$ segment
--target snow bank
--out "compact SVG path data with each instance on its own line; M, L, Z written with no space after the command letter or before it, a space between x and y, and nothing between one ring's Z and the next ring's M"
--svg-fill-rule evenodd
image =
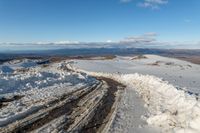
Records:
M135 74L115 74L103 73L91 72L83 71L90 75L97 76L102 76L106 77L111 78L126 85L128 87L130 87L136 90L139 94L146 104L145 105L148 109L150 114L149 115L147 119L147 123L156 127L162 128L162 132L192 132L197 133L195 132L200 132L200 103L197 97L194 96L187 93L182 90L178 90L167 82L161 79L154 76Z
M15 121L17 117L30 113L33 110L47 104L51 101L53 101L70 92L83 88L88 88L93 85L98 83L99 81L94 78L83 73L73 72L67 69L68 63L66 62L57 63L49 64L50 65L45 67L41 66L38 66L30 69L25 72L17 72L13 74L9 74L5 75L4 74L0 75L0 97L5 97L12 96L16 95L23 96L21 99L12 101L7 103L7 106L0 108L0 126L3 125L9 121Z
M28 70L24 72L16 72L12 74L4 74L0 75L0 95L8 93L18 92L22 91L26 91L30 89L39 89L58 84L70 83L71 85L75 85L79 83L90 83L90 81L88 81L87 75L82 75L78 73L74 72L74 73L68 71L61 68L62 65L68 65L64 63L54 63L56 64L52 64L47 67L44 67L40 66L31 68Z
M12 74L15 70L19 69L35 67L38 66L38 62L41 60L22 59L15 59L17 60L12 60L4 63L0 65L0 74Z
M8 66L4 65L2 66L0 66L0 74L2 74L7 73L5 74L9 73L12 73L14 70Z

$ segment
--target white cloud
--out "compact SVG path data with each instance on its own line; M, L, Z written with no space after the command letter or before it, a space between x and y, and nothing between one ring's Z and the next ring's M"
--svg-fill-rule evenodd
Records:
M158 8L162 5L164 5L168 3L168 0L145 0L137 5L139 5L141 7L154 9L160 9Z
M57 41L55 42L38 42L34 44L38 44L41 45L44 44L52 44L61 45L74 44L79 44L79 41Z
M124 3L128 3L133 1L131 0L120 0L120 2Z
M57 41L59 42L54 42L54 44L79 44L79 41Z
M143 35L145 36L152 37L156 37L157 35L157 33L153 32L148 32Z
M194 41L178 41L174 42L170 41L159 41L158 37L157 39L158 34L154 32L150 32L139 35L138 35L126 37L125 38L118 41L109 40L102 42L86 42L70 41L66 41L48 42L28 43L0 43L0 47L6 49L4 48L11 49L55 49L70 48L75 49L88 48L171 48L196 49L200 49L200 42ZM1 52L1 48L0 50Z
M159 9L161 5L166 5L167 4L169 0L140 0L143 2L138 3L139 8L140 7L147 8L155 9ZM120 0L121 3L129 3L135 1L133 0Z
M138 36L135 36L127 37L119 42L124 43L151 43L156 41L156 38L157 34L153 32L149 32L151 33L146 33L142 35Z
M114 41L112 40L107 40L106 43L114 43Z

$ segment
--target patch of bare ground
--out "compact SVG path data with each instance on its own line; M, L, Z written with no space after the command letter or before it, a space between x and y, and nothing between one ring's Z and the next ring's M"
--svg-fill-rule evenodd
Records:
M200 64L200 56L182 56L180 57L175 57L175 58L186 61L196 64Z
M155 61L157 62L149 63L146 65L155 66L160 66L161 61Z
M18 73L25 73L29 71L31 69L27 68L21 68L19 69L20 68L17 69L13 72Z
M130 60L138 60L143 59L147 59L147 57L143 55L137 55L139 56L135 56Z
M27 116L24 116L26 117L20 119L13 123L10 123L10 125L5 126L4 131L2 127L2 131L5 132L29 132L41 127L51 121L62 115L69 115L73 110L73 108L76 108L78 101L80 101L82 98L83 97L95 89L96 86L92 86L91 88L86 90L82 89L80 89L71 93L64 95L57 100L51 102L46 106L45 106L40 109L33 112ZM67 121L66 124L68 124ZM1 133L1 129L0 131Z
M107 55L109 56L104 56L104 60L111 60L117 57L114 55Z
M106 96L102 99L102 105L96 108L95 114L92 119L88 122L88 124L84 126L81 130L82 133L87 133L102 132L106 125L110 120L111 116L113 113L115 108L113 108L113 105L116 99L116 93L118 90L119 89L124 89L125 87L125 86L113 80L108 78L101 77L98 79L105 81L108 85L108 92Z
M73 59L82 60L111 60L117 57L114 55L105 55L103 56L71 56L61 57L57 56L59 57L53 56L55 57L50 57L49 60L51 62L59 62L65 60L75 60Z
M0 109L6 106L7 106L8 103L13 101L18 100L24 97L25 96L19 95L15 95L11 97L2 97L0 100Z

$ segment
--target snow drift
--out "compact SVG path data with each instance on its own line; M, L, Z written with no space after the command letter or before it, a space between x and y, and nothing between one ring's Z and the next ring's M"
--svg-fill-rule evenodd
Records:
M146 120L148 124L156 127L161 128L162 132L196 132L200 132L200 103L197 96L188 93L180 89L175 88L174 86L163 80L154 76L135 74L113 74L105 73L91 72L83 71L90 75L95 76L101 76L110 78L115 80L125 85L134 89L136 88L136 90L139 94L146 104L144 105L148 108L149 112L149 116Z
M41 107L46 105L52 101L58 99L64 95L76 90L83 88L88 88L93 85L98 83L99 81L92 77L85 75L87 74L69 71L67 68L68 62L63 62L59 63L54 63L47 66L38 66L30 68L26 72L16 71L11 74L0 74L0 98L7 98L15 96L21 96L21 99L16 100L5 103L6 107L0 108L0 127L6 123L10 121L15 121L20 116L30 114L34 110Z

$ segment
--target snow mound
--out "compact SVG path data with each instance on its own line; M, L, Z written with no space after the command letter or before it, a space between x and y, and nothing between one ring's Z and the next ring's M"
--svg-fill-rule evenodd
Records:
M12 73L14 70L8 66L4 65L5 66L0 66L0 74L8 73Z
M54 63L44 67L43 66L39 66L31 68L25 72L18 72L11 74L6 74L8 75L2 74L0 76L0 98L10 97L15 96L22 96L20 99L8 102L6 106L0 109L0 127L11 121L15 121L17 118L30 113L40 107L46 105L51 102L58 99L64 95L82 88L88 88L93 85L98 83L99 81L94 78L87 75L83 73L74 72L67 69L68 65L68 62L62 62L60 63Z
M19 60L21 59L15 59L17 60L12 60L4 63L0 65L0 74L12 74L15 70L19 69L28 68L34 67L39 65L38 64L39 60L23 59Z
M105 73L91 72L83 71L90 75L97 76L102 76L106 77L111 78L123 84L136 90L139 94L146 104L145 105L148 109L150 114L146 120L148 124L162 129L163 132L200 132L200 103L197 96L189 94L182 90L175 88L174 86L163 80L154 76L135 74L113 74Z

